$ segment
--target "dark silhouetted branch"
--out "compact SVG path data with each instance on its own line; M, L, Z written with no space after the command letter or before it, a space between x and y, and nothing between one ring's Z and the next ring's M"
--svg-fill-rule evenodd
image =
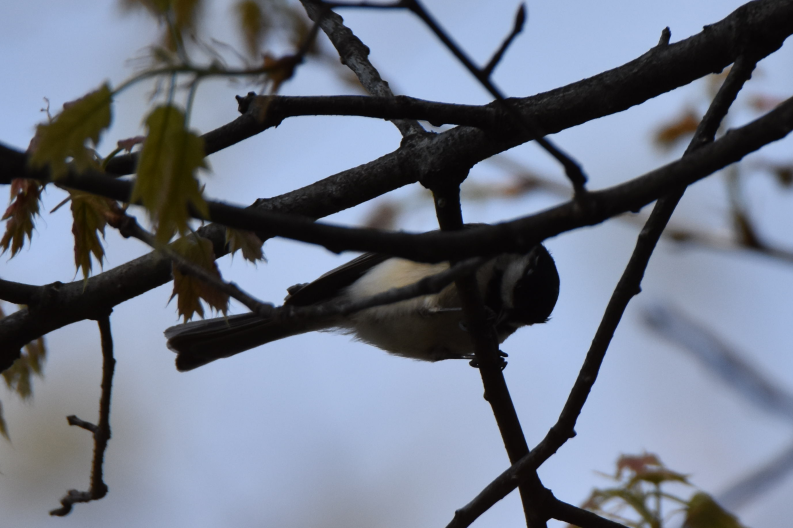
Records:
M61 499L61 507L49 512L53 516L65 516L70 513L74 504L99 500L107 494L108 488L103 479L103 466L104 456L111 434L109 421L112 389L112 383L115 365L115 360L113 354L113 343L109 315L106 315L98 320L101 338L103 362L99 419L96 425L81 420L75 416L69 416L67 419L70 425L77 426L92 432L94 439L94 453L91 474L91 483L88 491L69 490L66 496Z
M640 286L646 267L660 237L686 187L677 185L677 190L658 201L638 238L634 251L612 295L588 353L562 411L556 423L534 450L493 481L478 497L455 515L452 528L463 528L509 493L525 479L533 480L538 467L551 456L569 439L575 436L575 425L597 377L609 345L629 301L640 292ZM716 95L693 137L682 160L695 156L713 142L714 136L720 124L741 88L750 77L756 63L751 58L741 57ZM561 512L570 512L569 508L562 508Z
M514 32L502 46L486 68L480 69L440 26L418 0L401 0L395 4L351 3L344 3L336 2L325 4L329 7L385 8L389 9L398 8L408 9L418 16L453 54L497 101L519 128L522 128L524 133L530 135L544 149L563 165L565 172L572 183L577 194L583 192L587 180L579 164L558 148L549 140L545 138L547 134L533 118L520 114L508 102L506 98L490 79L490 75L503 50L522 27L521 11L519 11Z
M32 304L35 300L42 287L24 284L0 279L0 300L12 303L25 305Z
M511 101L522 113L534 116L549 134L626 109L733 63L743 44L760 42L766 55L776 50L793 30L793 0L762 0L747 4L700 33L678 43L655 48L627 64L585 80L534 97ZM526 219L497 227L491 232L461 234L447 234L437 249L451 258L464 258L466 247L483 254L502 248L523 246L582 225L591 225L626 210L636 210L660 196L673 184L688 184L787 134L793 115L789 101L756 122L731 133L684 160L648 174L647 179L632 181L612 189L613 194L588 193L586 202L591 208L568 204ZM303 215L314 220L353 206L442 170L449 163L471 165L531 138L494 136L476 128L458 127L444 133L410 142L395 152L281 196L256 202L257 210ZM97 317L114 306L170 280L170 262L153 253L82 281L62 286L47 310L24 309L0 321L0 370L8 367L18 355L19 347L52 330L83 319ZM30 171L22 154L0 146L0 184L16 177L49 178L45 171ZM213 134L214 148L222 148L252 134L251 127L256 124L255 116L247 115ZM216 256L226 255L224 227L212 225L201 229L200 234L213 242ZM99 194L127 194L128 188L111 186L104 177L92 183L84 180L81 185ZM122 160L130 170L134 168L134 156ZM417 238L402 241L418 248Z
M500 352L493 324L488 318L475 276L467 275L454 282L460 298L465 324L473 345L476 365L479 369L485 392L484 397L491 406L511 464L528 454L528 446L502 371L505 364ZM432 189L439 225L443 231L460 231L463 227L459 185L465 178L468 171L447 174L424 185ZM542 506L546 491L536 473L530 476L520 485L519 489L528 528L541 528L547 525ZM447 185L448 181L455 181L456 185Z
M309 0L300 0L310 19L320 26L329 38L339 54L343 64L350 68L357 77L366 91L373 96L390 97L394 95L387 82L382 79L377 71L368 59L369 48L365 45L344 25L341 17L320 3ZM419 123L414 120L397 119L392 121L405 137L425 132Z
M550 508L552 512L553 518L568 523L573 526L581 528L628 528L624 525L598 515L592 512L561 501L556 500Z
M596 224L624 212L638 210L677 186L690 184L758 149L768 143L782 138L793 129L793 98L752 123L729 132L722 138L670 164L635 179L602 191L587 192L586 208L573 201L531 216L502 224L452 233L430 233L415 235L366 229L352 229L314 223L311 219L279 214L254 208L242 209L215 202L209 203L210 217L230 227L258 231L319 244L334 251L351 250L380 252L420 261L433 262L499 254L505 252L523 253L545 239L579 227ZM10 366L22 345L52 330L86 318L157 286L170 278L168 262L154 256L147 256L91 278L85 283L81 281L62 286L46 312L32 313L25 308L0 321L0 368ZM98 175L68 176L62 184L121 200L129 197L130 183ZM214 242L216 255L224 252L225 236L221 226L208 226L199 233ZM0 146L0 163L16 155L18 167L25 168L25 155ZM133 281L128 272L130 268L136 269L137 281Z
M492 74L495 68L501 60L508 47L522 30L526 19L526 8L525 3L522 3L517 12L513 29L493 56L486 66L482 69L482 73L488 77L492 76Z

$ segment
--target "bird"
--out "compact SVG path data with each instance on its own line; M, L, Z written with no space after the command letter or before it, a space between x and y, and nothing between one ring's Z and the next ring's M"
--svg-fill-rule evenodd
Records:
M296 319L265 319L253 313L197 321L173 326L164 331L168 348L177 353L176 366L179 371L189 371L221 358L226 358L267 343L312 331L338 330L353 335L359 340L398 356L433 362L449 359L473 359L473 346L464 323L460 299L454 283L435 294L425 295L391 304L369 308L353 314L315 322ZM500 343L521 327L546 322L554 309L559 295L560 280L553 257L541 243L524 254L502 254L487 261L476 272L476 282ZM284 306L302 307L335 300L353 301L411 284L449 268L449 262L426 264L368 252L326 273L312 282L289 287Z

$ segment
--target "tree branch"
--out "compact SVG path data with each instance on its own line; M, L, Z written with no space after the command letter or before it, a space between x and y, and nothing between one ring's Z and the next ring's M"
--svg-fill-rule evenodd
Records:
M292 217L252 208L242 209L215 202L209 204L211 217L231 227L262 231L322 245L336 251L346 250L375 251L419 261L457 260L474 256L494 255L505 252L523 253L545 239L576 228L596 224L624 212L637 210L662 196L675 186L691 184L770 142L780 139L793 130L793 99L789 99L764 116L675 162L627 182L602 191L588 191L585 208L580 202L572 201L534 215L492 226L472 229L459 233L430 233L415 235L367 229L351 229L313 223L309 218ZM0 321L0 371L8 367L18 355L19 348L28 342L57 328L95 315L163 283L170 278L169 261L153 253L91 278L86 283L79 281L62 286L47 306L20 310ZM70 174L64 182L71 187L122 200L129 197L129 183L98 175L85 174L79 177ZM225 239L223 227L215 225L201 229L198 233L214 242L216 255L225 253ZM0 163L9 158L9 152L19 158L15 164L24 171L24 154L0 147ZM287 199L285 209L302 206Z
M518 34L522 32L526 17L526 8L525 3L522 3L517 12L513 29L485 67L481 70L483 75L487 76L489 78L492 74L495 68L501 60L508 47L514 40Z
M319 24L337 50L342 63L352 70L368 93L374 96L390 97L394 95L387 82L382 79L377 71L368 59L370 50L343 23L343 18L318 2L313 0L300 0L311 20ZM392 121L404 137L425 133L424 129L414 120L397 119Z
M41 290L41 286L34 286L0 279L0 300L12 303L25 305L33 303Z
M749 3L700 33L681 42L650 51L630 63L569 86L517 102L522 112L535 116L547 132L553 132L626 109L730 64L739 53L738 43L762 42L765 55L775 50L793 30L793 0L764 0ZM634 184L651 186L645 194L630 183L613 188L614 195L587 194L592 208L565 205L505 227L489 242L483 238L497 232L476 234L474 229L458 242L451 242L461 234L443 234L448 237L440 251L454 258L464 258L465 248L475 239L477 252L487 253L497 247L506 248L540 240L582 225L592 225L617 213L607 202L613 200L624 210L634 210L663 194L662 185L689 183L786 134L792 106L789 101L756 122L728 135L685 161L646 175L656 183L643 180ZM259 210L296 214L317 218L351 207L436 172L449 163L474 163L520 143L523 138L494 136L477 129L462 127L401 146L399 150L366 164L335 175L298 190L256 204ZM53 330L83 319L96 317L114 306L171 280L169 261L153 253L83 281L62 286L52 310L22 310L0 321L0 371L11 364L23 344ZM47 172L27 170L24 156L0 145L0 182L10 182L15 176L46 180ZM254 116L247 114L237 121L216 132L213 146L221 148L250 135ZM206 226L199 233L213 242L216 256L225 255L225 230L220 226ZM542 234L528 241L520 230L541 228ZM91 188L95 193L109 185L105 176ZM118 162L132 170L134 155ZM415 246L416 238L401 241ZM671 177L665 170L677 173Z
M568 523L573 526L581 528L627 528L626 526L611 520L607 519L587 510L575 506L556 499L550 507L552 511L553 518Z
M557 147L546 137L546 133L536 120L519 112L507 101L505 96L495 85L490 78L491 71L478 68L452 39L445 32L418 0L402 0L402 4L416 14L436 35L455 56L496 100L514 121L523 134L529 135L545 150L564 167L566 174L573 186L577 196L584 192L587 179L578 163Z
M502 371L505 364L500 352L493 325L488 319L475 276L468 275L456 280L455 284L463 311L465 325L473 346L476 365L479 369L485 391L484 398L491 406L511 464L528 454L528 447ZM463 227L459 185L467 175L466 170L444 175L427 185L433 193L439 225L443 231L460 231ZM519 489L528 528L541 528L546 526L546 518L543 514L543 502L545 489L535 473L523 482ZM444 184L453 181L452 185Z
M469 525L482 513L504 497L525 479L533 480L537 468L552 455L569 439L575 436L575 425L597 377L609 345L629 301L641 291L640 286L646 267L660 237L686 187L678 186L677 190L659 200L639 236L633 253L612 295L581 369L558 420L534 450L503 473L470 503L456 513L452 528L462 528ZM756 63L752 57L740 56L699 125L682 160L694 156L712 141L719 126L741 88L750 77ZM555 513L570 514L571 509L555 504ZM572 521L562 517L553 517L562 520ZM602 524L592 524L592 526L607 526Z
M535 120L548 135L592 120L619 112L733 64L744 45L763 43L762 56L773 53L793 31L793 0L757 0L740 7L728 16L699 33L677 43L655 47L636 59L621 66L575 83L534 96L520 99L507 99L512 109ZM477 162L531 139L502 133L497 136L465 128L441 134L428 145L444 158L443 153L451 149L454 155L464 154ZM234 121L204 135L206 154L214 153L278 124L278 120L261 122L260 113L247 113ZM138 153L116 157L108 163L107 171L112 174L121 175L134 173ZM379 178L388 177L390 184L405 185L419 180L421 172L415 173L415 178L404 182L395 182L395 173L383 174L384 166L380 171ZM0 183L9 183L13 177L0 163ZM398 117L425 119L409 112ZM378 105L377 98L370 98L373 102L360 104ZM392 118L390 113L372 117ZM427 115L427 120L435 122L433 116ZM438 121L446 122L447 116ZM277 106L278 98L272 102Z
M654 249L685 190L685 186L679 186L673 192L659 199L637 240L636 246L627 266L613 293L580 372L559 419L542 441L551 444L550 452L554 452L570 438L575 436L574 427L597 377L601 365L617 327L630 300L641 291L641 282ZM685 159L712 142L719 127L738 93L751 76L757 61L747 56L740 56L703 117L683 157Z
M208 202L211 220L233 228L258 231L266 237L278 236L320 245L332 251L372 251L424 262L435 262L510 252L519 253L527 251L542 240L576 228L596 224L619 214L637 210L667 194L670 188L688 185L705 177L771 142L785 137L793 128L793 97L767 114L741 128L730 130L724 137L678 160L621 184L603 190L588 192L585 202L570 201L539 213L489 227L482 227L454 233L435 232L422 234L397 233L373 229L350 228L315 222L310 218L251 208L234 207L220 202ZM128 182L111 179L100 174L87 172L81 175L69 174L58 181L62 185L123 201L128 201L131 186ZM0 148L0 157L17 156L19 166L24 167L24 154Z
M91 475L91 482L89 490L82 492L75 490L70 490L61 500L61 507L50 511L50 516L67 516L75 503L88 502L101 499L107 494L108 488L103 479L103 461L108 442L111 437L110 425L109 423L113 375L115 366L115 360L113 354L113 343L109 315L106 315L98 320L101 338L103 362L99 419L96 425L81 420L75 416L69 416L67 419L70 425L75 425L90 431L94 437L94 454Z
M185 258L166 244L158 243L154 235L145 230L139 225L134 217L125 215L119 225L114 225L123 236L136 238L156 250L161 252L170 259L175 266L186 274L192 275L211 286L240 302L250 310L263 317L272 317L274 306L270 303L263 303L238 287L236 284L222 280L219 276L216 276Z

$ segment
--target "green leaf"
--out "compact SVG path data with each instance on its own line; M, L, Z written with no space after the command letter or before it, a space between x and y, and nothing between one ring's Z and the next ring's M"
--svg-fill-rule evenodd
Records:
M233 255L236 251L241 249L243 258L251 262L266 261L262 249L263 242L254 232L227 228L226 233L226 241L229 246L229 252Z
M28 399L32 394L32 389L31 378L34 374L42 378L42 366L46 356L46 349L43 337L36 340L24 346L24 350L18 359L13 363L11 367L5 370L2 375L6 384L9 389L14 391L23 399Z
M706 493L698 492L689 500L686 518L684 524L684 528L744 528L735 516L725 510Z
M257 58L260 52L259 47L263 39L267 29L266 16L258 2L255 0L240 0L234 7L238 20L239 27L243 36L247 50L250 56Z
M25 238L31 241L35 216L39 215L39 204L43 187L37 181L18 178L12 181L10 192L11 196L11 203L3 215L2 220L6 220L6 230L0 242L3 254L11 246L11 257L15 256L23 247Z
M32 143L32 151L29 162L32 167L39 168L49 165L52 179L58 179L68 171L68 158L72 158L73 165L79 171L96 165L93 152L85 144L90 139L94 146L98 144L101 132L110 125L112 118L111 109L112 93L107 83L100 88L75 101L64 104L64 110L49 123L38 126L35 138Z
M215 310L223 313L227 313L229 296L198 278L183 272L175 263L172 269L174 280L174 287L171 299L177 295L177 306L178 314L183 317L186 323L196 313L202 317L204 316L204 310L201 302L202 300ZM196 236L190 236L181 239L172 245L173 250L195 265L204 269L219 279L222 277L216 265L212 243L207 239Z
M185 128L185 117L182 111L175 107L169 105L156 108L145 121L149 131L141 151L138 166L138 172L132 194L132 201L140 200L149 213L153 223L156 227L156 237L159 242L168 242L175 232L186 233L189 229L189 207L193 207L201 216L208 217L208 208L201 194L201 190L195 174L198 168L206 168L203 139Z
M91 254L101 266L104 256L104 251L102 243L99 239L99 233L104 238L108 215L112 213L111 200L86 193L77 191L71 191L71 208L73 219L74 250L75 264L77 268L82 270L84 279L88 278L92 269Z

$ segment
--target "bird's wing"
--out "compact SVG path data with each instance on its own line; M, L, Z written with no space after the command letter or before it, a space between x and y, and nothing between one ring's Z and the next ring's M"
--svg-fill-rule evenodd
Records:
M391 257L384 254L366 253L326 273L314 281L304 285L297 285L289 288L290 295L285 299L284 305L305 306L332 299L342 290L356 281L372 268ZM489 224L473 223L464 225L462 229L468 229L486 226Z
M350 285L361 277L372 268L391 257L382 254L366 253L324 274L312 282L295 289L295 287L290 288L290 294L285 300L284 305L305 306L332 299L342 290Z

